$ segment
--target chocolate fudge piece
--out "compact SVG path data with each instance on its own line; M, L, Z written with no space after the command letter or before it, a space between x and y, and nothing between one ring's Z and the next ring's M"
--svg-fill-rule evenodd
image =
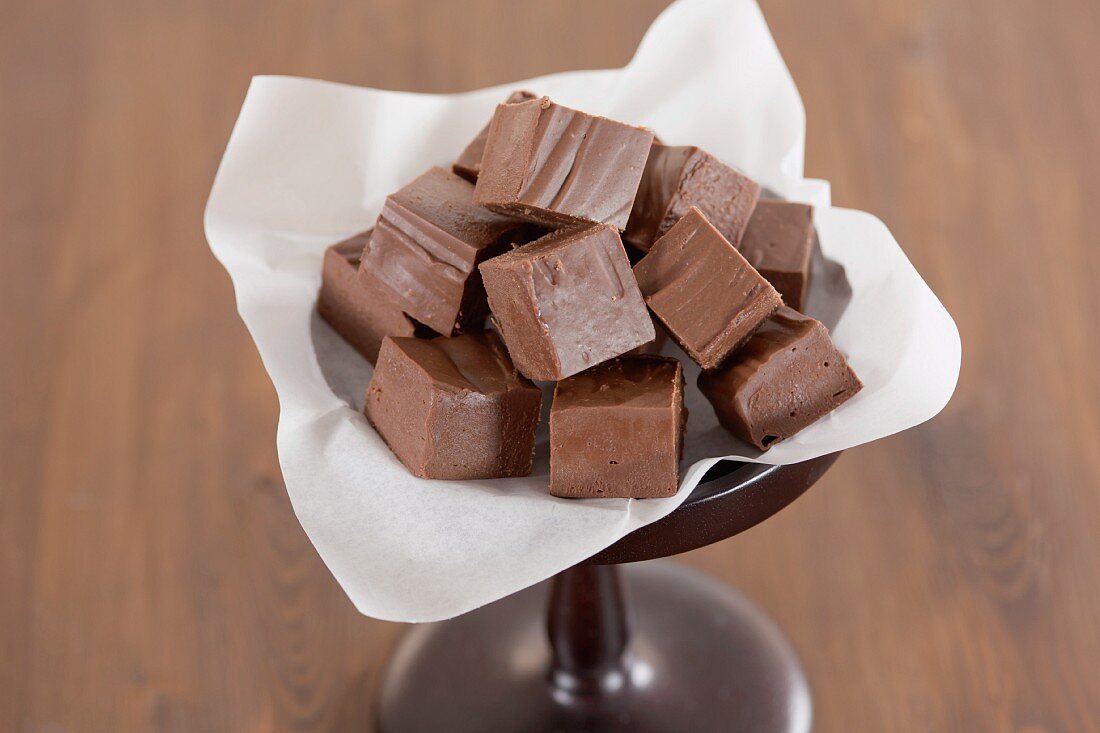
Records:
M361 255L372 230L367 231L329 247L324 254L321 286L318 302L318 312L342 337L372 363L376 360L383 336L413 336L417 325L405 315L386 288L372 287L372 283L361 281L357 275Z
M538 240L483 263L480 268L495 323L519 371L533 380L559 380L626 352L655 338L653 325L635 281L617 230L605 224L556 231Z
M811 425L859 392L863 385L834 344L823 324L788 307L783 307L763 325L740 351L718 370L703 372L698 379L698 386L713 406L721 424L733 434L763 450Z
M681 456L686 412L683 403L683 377L680 363L675 359L653 356L621 357L563 380L556 385L550 416L550 493L558 497L643 498L667 497L675 494L679 485L679 460Z
M669 146L653 143L623 239L640 250L648 250L656 240L665 234L692 206L696 206L717 229L735 246L739 243L759 198L760 186L756 182L699 148L691 146Z
M488 124L485 126L461 153L452 166L453 172L474 184L479 174L489 128ZM539 98L534 93L523 90L516 90L505 100L506 105Z
M750 264L780 292L786 305L798 311L803 310L809 285L811 262L814 240L813 207L806 204L776 200L760 200L757 205L738 249Z
M648 253L633 269L647 304L684 351L704 369L716 368L730 353L746 340L761 323L782 304L780 295L703 215L698 208L692 206L688 213L654 244Z
M472 202L473 185L447 170L435 166L386 199L372 235L363 252L361 268L363 278L390 289L406 314L445 336L466 329L480 329L488 310L477 269L478 263L507 249L505 235L520 224L515 220L483 209Z
M499 338L490 332L427 340L408 338L385 338L367 394L364 413L390 448L414 475L424 478L449 479L474 479L529 475L532 466L535 431L540 418L541 390L516 372Z
M652 131L568 108L542 97L531 101L499 105L491 121L474 198L477 203L496 211L554 227L583 222L611 224L621 230L625 227L643 171L653 136Z

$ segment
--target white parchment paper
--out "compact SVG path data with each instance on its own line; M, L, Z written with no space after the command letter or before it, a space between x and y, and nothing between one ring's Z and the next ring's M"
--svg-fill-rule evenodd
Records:
M234 280L239 311L255 341L281 402L278 447L285 482L297 516L324 560L360 611L376 618L414 622L446 619L507 595L569 567L678 507L712 463L724 457L790 464L884 437L929 419L945 406L957 381L961 351L957 327L883 224L870 214L830 207L828 183L802 178L805 126L802 102L753 0L680 0L655 20L631 62L624 69L559 74L459 95L429 95L382 91L293 78L257 77L251 85L214 184L204 220L210 247ZM680 492L673 499L563 501L547 495L545 424L532 477L486 481L427 481L410 476L358 412L371 368L314 314L324 248L372 225L385 196L433 164L448 164L485 123L497 103L515 88L530 89L567 105L654 128L667 143L700 145L783 197L814 203L822 253L844 266L852 296L832 334L866 385L862 392L828 417L762 456L718 427L713 412L694 387L694 369L688 369L690 418Z

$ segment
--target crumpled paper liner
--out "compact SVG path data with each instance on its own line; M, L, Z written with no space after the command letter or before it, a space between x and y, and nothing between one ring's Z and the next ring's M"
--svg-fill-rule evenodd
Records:
M805 124L802 104L756 4L750 0L680 0L655 20L631 62L622 69L558 74L458 95L426 95L375 90L293 78L257 77L251 85L214 184L205 216L210 247L234 280L240 314L251 333L280 398L278 448L286 485L298 518L328 566L361 613L383 619L413 622L439 620L468 611L554 575L675 509L717 459L734 458L777 464L798 462L881 438L929 419L948 402L957 380L961 349L956 326L882 223L870 214L830 207L828 183L802 178ZM690 415L680 491L673 499L564 501L547 495L546 425L532 477L478 481L426 481L409 475L358 412L371 368L314 314L323 252L328 245L371 226L385 196L433 164L448 164L485 123L497 102L517 87L530 89L567 105L653 128L669 144L696 144L739 168L782 197L814 203L822 254L842 267L852 293L831 333L867 386L831 415L762 456L718 427L712 410L694 387L694 368L686 361Z

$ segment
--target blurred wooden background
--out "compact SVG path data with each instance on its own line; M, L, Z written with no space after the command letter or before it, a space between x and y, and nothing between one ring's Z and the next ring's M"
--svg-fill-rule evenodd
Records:
M235 309L230 281L207 250L201 224L205 199L251 74L280 73L431 92L462 90L558 70L622 65L664 3L660 0L526 2L429 0L139 2L135 0L0 0L0 731L53 733L73 731L364 731L381 665L402 627L357 616L295 522L274 455L277 400ZM1100 5L1093 1L840 0L828 3L763 0L765 12L805 100L809 123L807 173L833 181L835 202L881 215L960 323L965 362L957 396L943 415L919 429L852 451L810 494L761 528L682 558L743 589L777 619L806 663L820 731L1097 731L1100 712L1100 244L1093 216L1100 200Z

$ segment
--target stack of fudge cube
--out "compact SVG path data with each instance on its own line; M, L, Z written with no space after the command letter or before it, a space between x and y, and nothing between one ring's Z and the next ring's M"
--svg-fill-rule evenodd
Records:
M665 145L649 130L580 111L519 91L498 107L488 125L449 168L433 167L387 198L372 229L329 248L325 254L319 313L375 366L363 412L388 446L415 476L440 479L478 479L530 475L543 394L534 381L555 382L550 413L550 494L573 498L655 498L676 494L686 421L683 372L679 360L657 355L666 332L702 370L697 384L727 430L762 450L804 429L856 394L863 387L821 323L801 313L806 300L815 235L811 206L761 198L759 184L698 147Z

